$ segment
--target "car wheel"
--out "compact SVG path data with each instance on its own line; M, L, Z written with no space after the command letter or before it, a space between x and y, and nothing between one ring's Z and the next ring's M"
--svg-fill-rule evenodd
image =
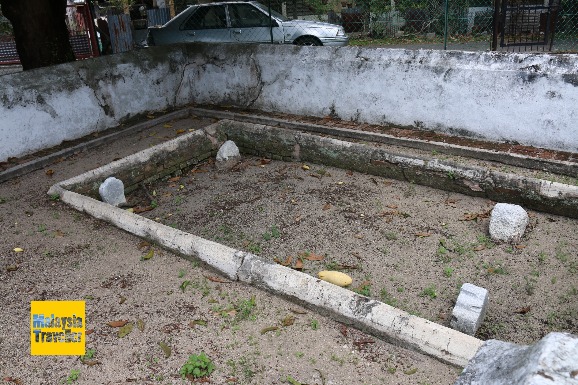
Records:
M317 38L309 36L305 36L300 38L296 40L294 44L296 45L305 46L322 46L322 43Z

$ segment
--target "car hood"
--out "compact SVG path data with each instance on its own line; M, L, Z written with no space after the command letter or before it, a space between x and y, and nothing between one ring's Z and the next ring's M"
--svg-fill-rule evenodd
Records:
M292 20L288 21L282 22L283 27L296 28L339 28L339 26L338 25L322 22L303 20Z

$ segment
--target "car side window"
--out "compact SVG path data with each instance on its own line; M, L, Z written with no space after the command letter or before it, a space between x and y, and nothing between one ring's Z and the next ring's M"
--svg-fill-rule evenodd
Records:
M234 28L244 28L265 27L269 27L270 23L269 17L262 12L260 10L249 4L229 4L229 11L231 19L231 26Z
M198 8L189 18L185 23L183 28L189 30L214 29L218 29L227 28L226 21L226 15L224 6L204 6Z

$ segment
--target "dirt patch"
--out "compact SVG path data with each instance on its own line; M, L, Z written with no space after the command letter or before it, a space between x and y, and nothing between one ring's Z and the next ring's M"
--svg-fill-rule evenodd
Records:
M414 352L398 348L270 294L242 284L225 280L214 271L187 261L105 223L76 211L46 195L48 188L55 183L108 163L209 123L193 117L157 126L108 145L90 149L62 160L45 168L0 184L0 293L0 326L0 379L7 384L59 384L69 382L77 384L185 384L191 381L181 378L179 371L191 355L205 352L217 368L209 377L212 384L289 384L289 378L308 384L452 384L459 374L459 370ZM75 356L30 356L29 323L32 300L86 300L86 328L93 332L86 337L88 351L93 357L83 363ZM177 197L205 202L217 216L227 211L225 190L217 192L195 188L195 195L186 195L198 180L182 178L182 182L161 181L156 194L159 203L149 214L153 216L177 215ZM288 237L283 223L265 216L262 225L246 225L245 233L253 235L262 248L274 243L261 238L268 230L276 243ZM240 177L240 173L218 173L207 167L210 173L192 173L190 177L204 176L214 184L224 177ZM122 338L118 328L107 325L112 321L127 321L133 330ZM224 231L217 229L214 234L206 233L207 238L224 237ZM288 164L287 173L299 173L299 168ZM275 238L271 228L276 223L281 236ZM247 166L246 170L269 171L265 168ZM248 201L256 196L246 195L235 199ZM175 210L160 211L169 208L169 201L175 204ZM148 186L151 195L157 187ZM13 252L18 246L24 252Z
M197 235L274 260L313 275L324 269L341 270L355 278L351 289L446 326L462 283L468 282L489 289L490 304L486 319L477 335L483 339L495 338L518 343L532 343L551 331L578 332L578 295L577 220L529 211L530 224L520 244L493 244L488 235L489 214L495 202L406 183L319 165L282 162L246 157L230 171L219 170L210 162L183 174L146 187L149 192L137 191L128 202L135 205L148 205L150 194L155 196L154 209L142 215Z

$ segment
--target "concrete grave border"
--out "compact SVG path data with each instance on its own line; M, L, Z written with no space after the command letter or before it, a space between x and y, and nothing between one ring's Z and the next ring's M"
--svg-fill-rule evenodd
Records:
M503 192L510 194L531 193L526 195L531 202L551 209L564 200L566 216L572 210L578 217L578 187L514 176L481 169L471 169L434 159L420 159L386 152L376 147L275 127L230 121L221 121L204 128L142 151L52 186L47 193L52 196L58 195L61 200L74 208L106 221L132 234L142 237L185 257L199 259L231 279L254 285L303 304L312 309L359 328L395 344L413 349L454 365L464 367L483 344L481 340L416 316L308 275L246 253L164 225L97 200L99 185L110 175L124 181L126 192L138 188L142 183L172 174L215 155L220 143L227 139L234 140L243 153L251 153L278 159L319 163L363 172L421 183L435 187L478 195ZM447 172L457 177L448 179Z

